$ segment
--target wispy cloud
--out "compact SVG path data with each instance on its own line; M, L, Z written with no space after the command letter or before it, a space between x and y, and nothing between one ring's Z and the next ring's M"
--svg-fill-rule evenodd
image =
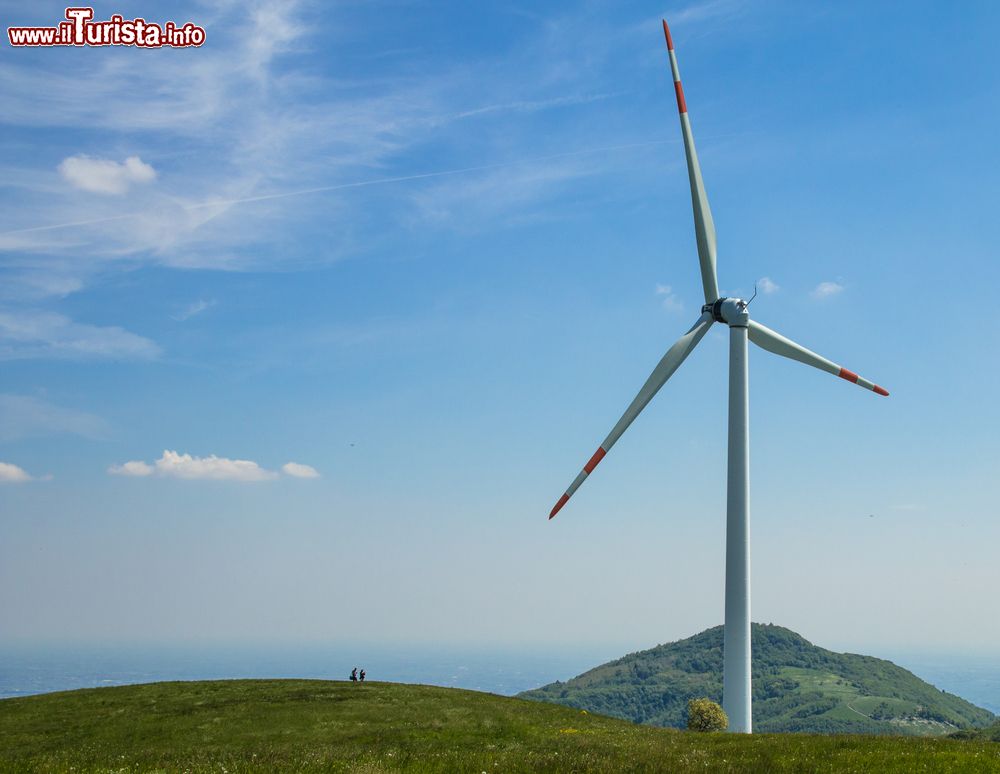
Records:
M156 177L156 173L152 166L143 162L138 156L130 156L120 163L113 160L94 158L84 155L65 158L59 166L59 171L63 178L73 186L81 190L103 194L120 195L126 193L134 183L151 183Z
M670 25L700 22L722 18L731 18L742 14L746 9L747 5L746 0L706 0L690 4L670 13L667 19Z
M842 292L846 288L843 284L833 281L822 281L811 291L810 295L816 299L822 299L834 296Z
M200 299L186 306L183 310L172 316L175 321L182 322L198 315L216 305L217 301L214 299L208 300L204 299Z
M101 417L85 412L58 406L33 396L10 394L0 394L0 440L7 441L25 438L64 434L71 434L91 438L106 438L109 432L107 424Z
M620 94L616 93L603 93L601 94L560 96L542 100L522 100L484 106L463 111L455 114L450 118L457 119L475 117L498 112L532 112L554 108L587 104L610 99Z
M658 27L661 19L665 19L670 26L673 36L677 40L679 34L686 36L692 34L692 29L697 28L703 32L709 26L705 23L711 22L713 28L717 28L722 24L745 15L750 5L748 0L700 0L675 9L664 11L656 16L644 18L641 23L634 26L632 30L648 34L649 30Z
M531 167L530 180L539 177L539 171L551 162L580 157L646 148L668 144L679 144L679 140L660 139L640 142L582 148L556 153L488 164L431 171L399 176L382 177L311 188L302 188L230 199L213 199L180 205L179 209L185 212L226 210L239 205L269 202L312 195L417 181L460 176L475 173L495 173L517 167ZM142 210L84 220L76 220L4 231L0 231L0 245L4 245L3 238L7 238L6 249L13 249L17 246L15 237L46 232L65 231L84 226L96 226L118 223L129 219L141 220L146 216ZM65 282L65 292L72 292L82 286L78 280ZM207 265L202 268L223 268ZM47 282L56 282L51 278L47 278ZM468 185L460 182L459 186Z
M0 360L36 358L50 358L79 360L96 359L154 359L160 354L159 347L149 339L115 326L98 326L77 322L57 313L34 311L0 311Z
M670 285L661 284L657 284L655 290L656 294L662 297L662 306L670 311L679 312L683 310L683 303L677 296Z
M772 294L777 292L781 287L768 277L763 277L758 280L757 285L760 291L765 294Z
M507 224L514 222L514 213L519 213L519 220L539 218L538 212L531 212L529 205L564 191L571 181L577 181L588 174L589 164L581 159L562 157L543 160L524 165L508 165L484 171L478 175L427 186L410 195L416 207L416 220L438 226L447 225L468 229L480 227L484 221L492 221L502 216Z
M190 480L222 480L244 482L258 482L279 479L279 472L263 468L256 462L249 460L233 459L212 455L200 457L164 449L163 455L151 464L140 460L136 460L110 466L108 474L130 477L148 477L152 476ZM314 478L320 475L311 466L290 462L281 467L286 475L298 478Z
M0 298L16 299L21 302L54 297L59 298L65 297L82 289L84 285L83 281L77 276L72 276L73 267L65 264L60 271L51 273L41 269L21 271L17 278L18 282L15 287L0 288Z
M10 59L0 65L0 79L9 86L0 123L24 127L88 128L104 138L113 132L132 152L123 162L96 148L73 148L56 172L27 167L5 174L5 183L16 191L0 216L0 250L19 252L19 266L6 274L16 282L29 273L57 277L68 272L75 288L101 272L142 262L186 268L258 268L262 261L293 263L302 259L296 250L266 251L260 245L285 241L295 229L273 227L277 221L302 223L314 210L287 201L259 201L251 210L234 211L232 204L202 204L246 199L263 190L337 180L382 166L393 153L428 134L437 107L431 89L410 82L373 82L369 88L317 77L284 65L283 55L310 45L310 26L301 21L302 2L221 3L203 13L215 16L216 44L191 56L136 57L108 56L85 58L70 76L56 64L21 64ZM59 233L22 230L48 224L76 224ZM118 197L92 195L128 192L127 213ZM163 154L174 143L187 148L183 153ZM325 202L327 219L338 209ZM62 259L69 254L76 258L70 268ZM157 186L134 186L158 178Z
M200 13L216 32L215 43L191 56L106 56L86 58L71 75L59 64L0 62L0 78L8 87L0 122L14 127L87 129L119 137L126 152L114 157L99 145L63 149L62 179L53 169L13 169L4 181L18 193L0 215L0 250L19 254L18 265L7 269L8 284L32 283L32 293L66 294L113 270L148 263L186 269L268 269L333 261L371 245L374 240L349 237L361 228L384 234L384 219L437 225L468 192L500 193L500 204L478 209L478 222L509 223L509 214L565 192L558 181L595 172L585 165L543 165L535 172L489 173L489 159L510 158L509 148L522 136L530 143L524 157L564 148L581 135L572 121L556 135L537 132L532 117L545 111L576 109L617 96L597 79L607 47L583 19L540 20L535 32L498 56L467 60L457 69L444 57L427 58L351 80L309 69L301 54L328 43L322 34L343 34L314 23L332 18L305 1L252 2L205 5ZM435 175L414 174L410 152L428 150L455 179L436 183L422 195L383 198L392 206L372 207L367 180L414 181ZM453 173L471 159L487 159L481 181L466 182ZM486 118L470 138L468 122ZM121 197L92 195L130 192L124 208ZM156 175L157 185L133 185Z
M250 29L244 33L248 38L246 63L253 75L258 78L266 81L269 76L269 67L275 56L293 48L306 31L306 27L300 22L296 15L300 5L299 0L272 0L266 3L260 3L250 7Z

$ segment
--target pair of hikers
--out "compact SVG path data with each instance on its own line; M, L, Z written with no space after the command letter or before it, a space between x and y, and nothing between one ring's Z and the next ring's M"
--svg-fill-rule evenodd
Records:
M358 668L354 667L350 675L350 680L353 682L364 682L366 677L366 673L364 669L360 669L360 675Z

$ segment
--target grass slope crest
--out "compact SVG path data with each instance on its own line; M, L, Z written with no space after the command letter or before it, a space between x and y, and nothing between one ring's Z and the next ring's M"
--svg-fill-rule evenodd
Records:
M862 655L837 653L816 646L789 629L770 624L752 624L753 727L755 732L785 732L918 735L935 736L988 726L996 720L992 713L935 687L889 661ZM519 695L524 698L555 703L656 726L684 728L687 718L687 701L704 696L722 703L723 627L716 627L686 639L631 654L597 667L566 682L557 682Z
M312 680L242 680L215 682L179 682L90 689L0 700L0 774L31 772L90 774L169 772L250 774L275 772L368 774L391 771L443 774L470 772L605 774L609 772L727 772L731 774L801 774L805 772L876 772L880 774L911 774L916 771L985 774L1000 772L1000 744L978 738L963 740L897 736L753 735L687 732L636 724L563 706L456 689L374 682L361 684Z

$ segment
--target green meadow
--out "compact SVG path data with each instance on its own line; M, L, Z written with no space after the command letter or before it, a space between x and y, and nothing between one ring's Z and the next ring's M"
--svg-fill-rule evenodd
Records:
M746 736L704 734L645 726L558 705L461 690L416 685L293 680L244 680L234 681L159 683L48 694L0 701L0 772L251 772L274 771L315 772L605 772L609 771L738 772L1000 772L1000 744L983 738L963 740L918 737L773 734Z

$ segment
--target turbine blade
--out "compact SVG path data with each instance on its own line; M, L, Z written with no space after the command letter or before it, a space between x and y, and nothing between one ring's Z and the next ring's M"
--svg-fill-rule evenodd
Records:
M840 377L883 396L890 395L887 390L822 357L755 321L751 320L749 324L749 339L758 346L768 351L806 364Z
M716 264L716 236L714 223L703 181L692 132L671 35L667 23L663 19L663 27L673 78L689 175L697 246L705 299L706 303L712 303L719 298Z
M570 486L556 504L549 515L549 519L553 518L559 511L658 391L673 374L702 338L713 323L713 316L706 311L696 322L665 354L625 412Z

